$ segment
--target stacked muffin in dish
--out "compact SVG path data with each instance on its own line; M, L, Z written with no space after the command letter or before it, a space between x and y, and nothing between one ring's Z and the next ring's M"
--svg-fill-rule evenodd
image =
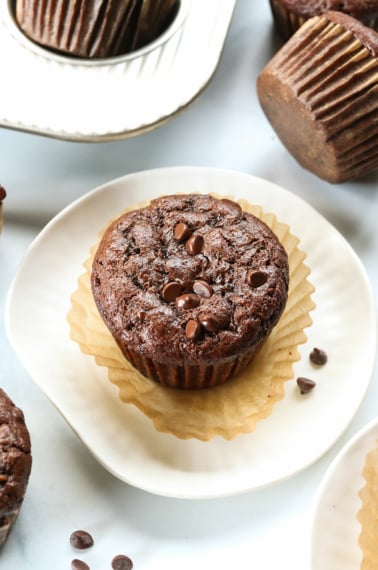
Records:
M180 0L84 0L80 2L69 0L65 2L50 2L46 5L36 0L16 0L15 18L21 30L33 41L45 47L67 55L85 58L103 58L126 54L138 49L153 41L167 29L174 19L178 10Z

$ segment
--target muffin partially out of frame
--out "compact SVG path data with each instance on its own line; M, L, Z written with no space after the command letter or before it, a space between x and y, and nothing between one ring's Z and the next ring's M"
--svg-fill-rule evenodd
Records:
M195 438L206 442L217 436L230 440L242 433L249 433L255 429L257 423L271 414L276 403L284 397L284 384L294 376L293 363L300 358L298 346L306 341L304 329L312 324L310 313L315 306L311 296L315 287L307 280L310 270L304 263L306 254L298 248L299 239L291 233L288 225L278 221L274 215L263 211L261 207L240 199L237 204L226 200L222 206L229 216L241 216L240 209L264 222L277 237L287 254L290 276L290 285L285 310L263 344L246 367L226 382L207 389L173 389L144 376L126 359L99 313L91 290L91 277L93 262L102 237L109 225L100 233L99 241L92 246L90 256L85 262L85 272L78 278L78 286L71 298L71 307L68 314L71 338L77 343L83 353L93 356L97 365L106 369L109 380L118 387L120 400L124 403L136 405L151 420L158 431L170 433L181 439ZM189 238L183 240L187 229L181 225L175 232L178 238L182 238L181 245L185 246ZM196 295L201 291L208 296L208 286L201 278ZM184 334L196 334L197 325L190 324L188 332L185 325ZM149 203L143 203L128 209L124 213L137 209L148 207ZM215 334L201 329L199 338ZM192 255L188 254L189 263L194 262ZM184 313L189 309L179 308ZM170 291L169 286L164 295ZM169 232L175 229L170 226ZM168 304L174 301L163 301Z
M27 487L32 464L30 435L26 426L23 412L18 408L14 404L4 391L0 387L0 547L4 544L15 523L25 495Z
M174 20L178 10L180 0L92 0L56 2L43 3L38 0L15 0L15 18L21 30L33 41L44 47L67 55L85 58L103 58L127 54L142 47L158 38Z
M323 179L333 183L338 183L357 178L378 168L378 34L354 18L340 12L330 11L306 21L267 64L258 77L257 90L260 103L265 114L281 141L296 160L305 168Z
M327 11L333 10L345 13L359 20L364 24L378 31L378 4L376 0L345 0L341 2L338 0L270 0L270 5L276 28L285 41L308 19L315 16L318 16Z
M3 186L0 183L0 232L1 232L3 224L3 200L4 200L6 196L6 192Z

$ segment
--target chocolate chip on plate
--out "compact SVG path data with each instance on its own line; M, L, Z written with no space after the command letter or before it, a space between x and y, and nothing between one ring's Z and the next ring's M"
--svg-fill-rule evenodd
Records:
M297 384L300 390L301 395L302 394L306 394L310 392L316 385L315 381L312 380L304 377L298 377L297 380Z
M124 555L116 555L113 559L111 564L113 570L132 570L133 566L133 562L132 561L128 556Z
M78 559L74 559L71 563L71 570L90 570L90 567L83 561Z
M81 550L86 549L91 547L94 543L92 536L86 531L82 530L78 530L73 532L70 536L70 542L73 547Z
M320 366L325 365L328 359L326 352L324 350L317 348L313 348L309 356L311 362L316 365Z

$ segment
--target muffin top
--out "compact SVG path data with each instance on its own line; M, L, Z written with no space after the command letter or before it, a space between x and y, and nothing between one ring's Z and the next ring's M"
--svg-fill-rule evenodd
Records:
M23 499L31 468L31 446L29 433L25 424L23 412L18 408L14 404L2 389L0 389L0 528L8 525L8 519L19 507ZM0 540L3 535L0 529Z
M244 212L236 202L204 195L169 195L152 200L149 206L126 213L112 223L105 232L94 258L91 277L92 292L100 314L119 345L131 348L146 356L168 364L193 364L218 362L242 353L261 342L270 332L282 313L287 299L289 274L287 254L275 235L266 224L251 214Z
M341 2L338 0L280 0L280 4L284 6L287 9L299 15L306 17L324 12L330 10L339 10L355 17L359 17L362 15L371 15L378 14L378 6L376 0L345 0Z

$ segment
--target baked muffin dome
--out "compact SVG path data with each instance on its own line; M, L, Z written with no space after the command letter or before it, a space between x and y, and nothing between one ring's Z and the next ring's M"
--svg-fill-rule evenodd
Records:
M345 0L341 2L338 0L270 0L270 5L276 28L284 40L288 39L308 18L320 15L327 11L339 11L347 14L361 21L365 25L374 29L378 30L378 4L376 0Z
M4 391L0 387L0 546L4 543L15 522L23 501L28 482L32 464L30 436L25 423L23 412L18 408L14 404Z
M286 252L274 234L265 223L250 214L244 213L237 202L204 195L173 195L152 200L148 207L129 212L114 221L106 231L94 257L91 279L93 295L100 314L127 359L146 376L169 386L184 388L199 388L222 383L248 363L276 324L285 306L288 290L288 265Z
M305 168L327 181L337 183L357 178L378 168L378 34L354 18L340 12L331 11L310 19L293 35L268 63L257 78L257 90L260 103L265 114L281 141L297 161Z

